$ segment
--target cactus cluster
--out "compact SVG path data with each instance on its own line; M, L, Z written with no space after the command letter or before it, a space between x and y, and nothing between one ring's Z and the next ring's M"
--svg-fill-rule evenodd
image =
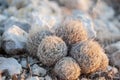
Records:
M86 30L82 24L82 22L75 20L67 20L67 19L62 22L61 23L58 27L52 28L53 29L55 33L51 33L51 31L47 29L38 30L33 34L28 37L31 39L28 39L28 49L29 53L35 56L39 59L41 63L45 65L45 66L52 67L54 66L53 70L56 74L60 80L73 80L77 79L80 75L81 74L87 74L92 73L98 71L102 71L106 70L109 61L107 56L102 48L99 44L99 43L92 39L88 39L87 31Z

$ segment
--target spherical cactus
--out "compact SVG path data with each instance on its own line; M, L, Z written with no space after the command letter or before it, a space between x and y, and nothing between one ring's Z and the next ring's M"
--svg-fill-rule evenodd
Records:
M51 66L55 64L58 60L67 55L67 47L65 43L61 38L54 36L49 36L45 38L41 41L41 42L38 48L38 52L37 55L39 59L43 64L47 66Z
M102 59L100 65L98 69L98 71L105 71L107 69L109 62L109 60L106 54L104 53L100 54L102 55Z
M68 45L74 44L80 41L86 40L87 38L87 33L82 23L82 22L75 20L67 20L67 19L63 22L64 23L55 29L55 34L63 39L66 43Z
M101 62L103 58L102 57L104 52L100 45L95 41L91 40L85 40L87 41L83 41L79 43L74 45L71 50L70 53L71 56L75 59L76 59L76 60L79 64L79 65L81 68L81 73L85 74L90 73L97 71L101 64Z
M65 57L61 59L55 64L54 71L59 78L61 79L59 80L76 80L79 76L81 72L80 73L81 70L79 66L73 58L69 57Z
M37 50L39 45L43 38L45 38L47 36L53 35L53 34L49 29L41 27L34 27L30 30L28 39L27 44L27 49L30 55L35 56L37 55Z

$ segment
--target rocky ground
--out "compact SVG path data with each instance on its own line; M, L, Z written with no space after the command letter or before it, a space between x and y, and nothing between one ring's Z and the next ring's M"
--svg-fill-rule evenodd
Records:
M50 29L53 33L47 32L49 33L43 33L42 35L46 36L47 35L53 35L54 33L54 28L58 27L64 19L66 19L71 20L69 19L81 21L88 35L88 40L91 39L96 41L101 45L105 52L109 60L109 65L108 65L106 70L102 71L96 71L92 73L86 74L82 74L75 80L120 80L120 1L118 0L0 0L0 80L64 80L56 76L56 75L53 70L54 65L48 67L48 63L52 63L53 62L44 63L45 60L39 59L40 58L35 56L37 55L38 56L36 49L36 47L38 43L34 46L29 48L32 52L28 51L29 46L27 44L30 36L35 36L32 34L34 34L44 27ZM67 53L67 49L62 40L55 39L57 44L57 40L59 41L58 44L59 46L60 40L62 46L63 44L65 51L61 53L63 54L62 57L68 56L70 56L65 53ZM33 40L33 41L37 41L36 35ZM66 41L67 47L70 43ZM72 62L72 60L74 64L74 60L70 59L69 61ZM51 54L53 59L54 55L52 54ZM39 53L42 50L38 50ZM73 65L72 63L70 64L67 65ZM74 80L72 79L67 79L70 80ZM37 27L36 29L33 27ZM69 54L69 50L68 48L68 52ZM73 66L77 66L76 64ZM59 71L57 74L59 75ZM60 55L58 58L61 57ZM61 65L65 66L64 64Z

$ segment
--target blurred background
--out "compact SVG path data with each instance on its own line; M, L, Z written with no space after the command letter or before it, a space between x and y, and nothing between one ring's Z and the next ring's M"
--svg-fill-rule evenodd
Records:
M40 25L39 26L47 25L51 28L58 23L63 20L64 20L65 17L70 17L78 19L83 21L83 23L85 23L87 29L92 29L87 32L89 32L91 37L95 38L97 40L102 44L106 45L116 41L120 40L120 14L120 0L0 0L0 26L1 30L0 33L2 34L4 29L1 28L8 26L9 23L14 24L15 22L19 22L15 24L23 23L27 23L25 24L28 26L23 28L27 28L30 26Z

